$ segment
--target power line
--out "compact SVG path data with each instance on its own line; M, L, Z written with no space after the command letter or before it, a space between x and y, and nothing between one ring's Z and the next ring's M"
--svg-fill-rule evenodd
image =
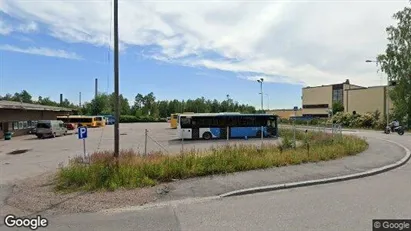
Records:
M109 33L108 43L107 56L107 64L108 68L107 75L107 84L106 91L105 91L108 96L110 96L109 91L109 83L111 68L110 69L111 57L111 52L112 36L112 32L113 10L113 6L112 1L109 2L110 16L110 21L109 26L110 24ZM99 142L97 148L99 151L105 128L105 125L101 131Z

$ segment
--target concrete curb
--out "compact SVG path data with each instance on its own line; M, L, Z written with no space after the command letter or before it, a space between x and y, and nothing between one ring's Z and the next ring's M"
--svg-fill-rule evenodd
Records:
M381 167L358 173L341 176L321 179L296 182L292 182L283 184L278 184L259 187L245 189L232 191L227 193L221 194L220 197L229 197L256 193L286 189L301 187L323 184L351 180L379 174L385 172L392 170L401 166L405 164L410 160L411 156L411 152L408 148L403 145L393 141L379 138L375 138L392 143L402 148L406 153L404 157L400 160L395 163L391 164Z

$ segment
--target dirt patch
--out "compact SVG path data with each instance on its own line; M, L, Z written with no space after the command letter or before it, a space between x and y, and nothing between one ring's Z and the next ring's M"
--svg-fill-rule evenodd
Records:
M23 215L40 214L51 215L72 213L95 212L105 209L142 205L151 202L155 201L169 191L165 185L160 185L153 187L128 190L121 189L113 192L84 192L62 193L56 193L53 188L53 173L47 173L36 177L30 178L19 182L15 185L11 194L5 202L9 209L19 210L19 215Z

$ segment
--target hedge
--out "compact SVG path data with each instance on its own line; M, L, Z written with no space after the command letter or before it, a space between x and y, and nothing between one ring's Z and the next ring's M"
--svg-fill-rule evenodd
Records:
M166 122L166 119L150 117L146 116L139 117L131 115L121 115L120 118L119 123L130 123L147 122Z
M311 120L296 120L295 123L297 125L321 125L335 123L340 124L344 127L349 128L361 128L376 129L381 130L379 129L384 129L387 123L386 119L386 115L384 115L378 111L371 113L359 114L355 114L343 112L339 112L334 115L331 119L325 118L314 118ZM289 120L285 119L281 119L279 123L286 123L291 124L293 120L289 119ZM391 114L389 118L394 118Z

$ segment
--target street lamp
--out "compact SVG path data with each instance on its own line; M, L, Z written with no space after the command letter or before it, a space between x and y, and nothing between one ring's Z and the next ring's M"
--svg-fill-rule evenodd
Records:
M263 90L262 86L264 79L262 78L261 78L256 81L260 83L260 87L261 101L261 109L263 112Z
M387 96L386 97L387 100L386 101L387 108L386 112L387 122L387 127L389 124L389 110L390 112L389 103L389 95ZM374 60L367 60L364 62L371 63L376 63L377 66L378 64L378 62ZM386 87L387 91L385 92L389 93L388 92L389 81L387 77L387 89Z

